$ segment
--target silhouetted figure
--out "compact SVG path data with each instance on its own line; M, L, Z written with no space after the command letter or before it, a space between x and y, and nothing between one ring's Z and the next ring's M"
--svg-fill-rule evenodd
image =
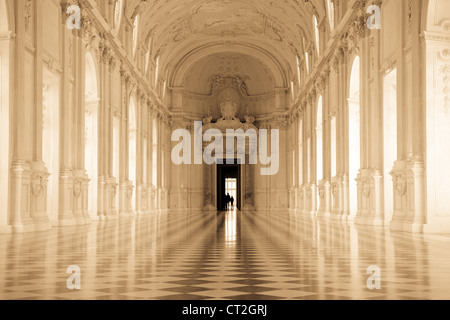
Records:
M231 203L231 208L234 209L234 197L231 197L231 201L230 199Z
M225 209L228 210L230 201L231 201L231 196L230 198L229 192L225 197Z

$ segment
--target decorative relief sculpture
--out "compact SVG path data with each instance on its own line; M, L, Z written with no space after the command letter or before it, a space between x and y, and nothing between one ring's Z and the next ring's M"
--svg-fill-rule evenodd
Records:
M390 172L393 178L394 189L400 197L402 197L406 195L407 189L407 182L406 180L401 173Z
M81 179L77 179L74 181L73 190L73 196L77 199L79 199L81 195L82 191L82 183Z
M32 0L26 0L25 3L25 31L28 32L29 32L32 18Z
M236 120L236 118L235 118L238 108L237 109L237 104L231 100L231 96L228 93L225 101L221 103L220 108L222 115L222 120Z
M440 67L439 72L442 77L443 90L442 91L444 102L444 107L447 112L450 107L450 64L445 64ZM447 52L450 52L450 51L446 48L448 57L450 58L450 54ZM445 56L445 53L440 54Z
M369 198L370 196L371 191L370 184L367 180L362 180L362 193L365 198Z
M248 191L245 195L244 197L245 201L246 204L249 205L253 205L253 193L252 191Z
M37 198L41 196L46 188L47 183L46 180L42 174L33 174L31 178L31 192L33 196Z
M319 195L320 199L324 199L325 193L325 187L320 187L319 190Z
M207 190L205 196L205 204L206 206L211 205L213 205L214 201L214 197L210 190Z

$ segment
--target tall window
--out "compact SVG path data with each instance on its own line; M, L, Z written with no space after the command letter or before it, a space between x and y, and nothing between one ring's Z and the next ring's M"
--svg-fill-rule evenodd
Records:
M94 59L91 53L87 53L85 60L85 124L85 168L90 180L88 194L88 208L90 216L93 218L97 217L97 206L98 172L98 92L98 86Z
M139 15L136 15L136 16L134 20L133 29L132 48L132 53L134 59L137 49L138 40L139 30Z
M311 182L311 139L312 138L308 137L307 142L307 181L310 182Z
M337 173L337 134L336 129L337 131L336 122L336 117L331 118L331 177L335 177Z
M149 69L150 66L151 52L152 38L149 38L147 49L145 61L145 73L147 76Z
M137 153L137 127L136 110L136 106L135 101L131 97L129 105L129 125L128 129L129 133L129 153L128 157L129 161L129 178L132 182L134 187L132 199L132 205L133 211L135 210L136 198L137 182L136 175Z
M59 185L59 173L60 167L59 163L60 123L60 115L59 111L60 97L60 81L56 75L46 68L44 68L43 83L43 94L42 145L42 159L51 174L47 187L47 209L48 217L52 220L56 220L59 212L58 201L53 200L58 199Z
M120 135L120 131L121 119L118 117L114 116L113 123L113 175L116 179L116 183L120 183L120 139L121 139ZM119 208L119 196L116 195L115 202L115 209Z
M305 51L305 63L308 76L309 74L309 52L307 51Z
M335 26L335 17L334 2L331 0L327 0L327 11L329 22L331 32L332 31L334 30Z
M314 30L315 38L315 42L317 54L317 56L320 56L320 35L319 31L318 20L316 15L314 15L313 18Z
M117 0L115 1L114 12L114 30L117 34L119 32L122 18L123 2L123 0Z
M154 187L157 187L158 179L157 175L158 161L158 131L157 122L155 118L153 121L153 132L152 137L153 141L152 164L152 183Z
M164 81L163 86L162 99L164 100L166 95L167 83L167 81Z
M296 156L295 147L292 151L292 186L295 187L296 185Z
M147 137L143 138L143 180L144 184L147 184L147 169L148 165L147 161L148 157L147 158L148 153L147 148L148 150L147 141Z
M390 220L394 213L394 192L392 180L390 174L398 157L397 156L398 142L397 144L398 134L398 129L397 82L397 69L395 69L385 76L384 81L384 93L383 95L384 99L383 116L384 146L384 188L385 210L385 217ZM444 150L438 150L441 154L445 152Z
M361 138L360 140L361 133L360 110L360 61L359 57L356 57L353 63L350 81L350 88L348 101L349 117L349 135L348 139L349 147L349 178L350 214L354 217L357 213L358 208L357 193L357 184L356 180L358 176L361 165Z
M299 119L299 123L298 142L298 153L299 151L298 158L298 164L299 172L298 170L299 176L299 185L303 185L304 184L303 177L303 120L301 119Z
M323 178L323 123L322 102L322 97L320 96L318 101L317 114L316 138L317 140L317 149L316 153L317 157L317 166L316 170L317 174L317 182L320 182Z
M159 63L160 59L159 55L156 59L155 75L155 88L157 88L159 73Z
M305 63L307 75L309 75L309 54L305 37L302 38L303 47L305 58Z

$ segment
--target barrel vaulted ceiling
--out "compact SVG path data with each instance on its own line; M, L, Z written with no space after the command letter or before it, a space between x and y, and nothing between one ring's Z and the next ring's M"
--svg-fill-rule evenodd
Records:
M232 60L231 68L243 73L238 76L248 80L249 94L263 94L269 85L275 88L287 88L297 69L297 55L302 56L304 49L304 43L310 43L313 38L313 15L319 16L319 22L326 16L325 0L146 0L125 0L125 13L130 20L139 13L140 18L139 43L148 46L150 41L153 60L159 56L159 68L171 87L190 87L199 93L205 93L205 84L201 82L217 72L217 62ZM197 81L199 87L193 88L188 81ZM261 78L265 71L269 71L270 76ZM201 69L203 58L206 70ZM230 66L225 64L225 71ZM258 80L266 82L258 84Z

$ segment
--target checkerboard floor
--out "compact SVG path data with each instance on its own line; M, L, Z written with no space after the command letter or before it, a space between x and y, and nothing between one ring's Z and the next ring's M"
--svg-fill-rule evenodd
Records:
M291 214L272 214L249 212L224 212L216 214L166 214L94 223L88 226L54 228L47 232L11 235L0 235L0 299L64 299L103 300L114 299L177 300L220 300L379 299L450 299L450 238L442 236L415 235L392 232L385 228L355 226L351 223ZM73 264L81 268L81 290L68 290L66 269ZM381 290L368 290L368 266L379 266L381 273Z

